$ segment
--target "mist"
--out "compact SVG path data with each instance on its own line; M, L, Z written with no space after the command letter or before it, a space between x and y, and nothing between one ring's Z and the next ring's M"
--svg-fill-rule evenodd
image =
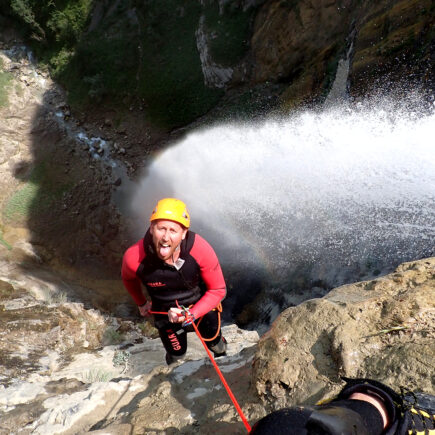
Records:
M258 293L266 289L281 296L275 299L281 307L292 303L292 295L314 296L338 285L386 273L402 262L433 255L435 242L435 153L433 145L435 122L434 106L410 104L395 100L380 99L373 101L313 111L303 111L286 118L275 118L249 123L226 123L195 131L154 158L131 195L132 213L138 225L134 230L138 237L143 235L151 210L161 197L176 197L186 202L191 213L191 229L206 238L216 250L233 293L228 295L230 310L239 310L241 305L251 302Z

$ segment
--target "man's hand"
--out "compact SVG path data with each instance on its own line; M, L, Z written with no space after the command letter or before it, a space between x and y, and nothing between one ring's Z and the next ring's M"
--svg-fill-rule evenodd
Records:
M170 322L173 323L179 323L184 321L185 319L184 312L182 309L176 308L170 308L168 312L168 317Z
M143 305L142 306L138 306L140 313L142 316L147 317L151 315L149 311L151 310L151 308L152 304L150 300Z
M173 323L182 323L182 327L187 326L191 324L195 320L194 316L190 313L189 309L171 308L168 312L168 317L170 322Z

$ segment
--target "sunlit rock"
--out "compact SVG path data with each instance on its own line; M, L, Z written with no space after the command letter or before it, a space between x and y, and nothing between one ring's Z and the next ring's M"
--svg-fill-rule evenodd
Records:
M381 381L398 390L400 386L435 394L432 373L435 350L433 345L435 337L435 257L402 264L391 274L381 278L336 288L323 298L307 301L296 307L288 308L276 319L271 328L260 340L253 367L253 382L259 395L267 402L273 403L275 407L300 403L313 403L337 391L342 382L340 377L367 377Z

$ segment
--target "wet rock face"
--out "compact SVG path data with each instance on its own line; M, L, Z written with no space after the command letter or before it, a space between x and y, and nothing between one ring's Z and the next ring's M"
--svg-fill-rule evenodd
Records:
M331 86L339 59L344 58L350 43L354 43L351 55L350 92L356 98L370 92L398 88L405 81L431 89L431 74L430 55L433 44L430 28L434 25L430 0L413 0L368 2L328 0L313 2L305 0L293 1L269 0L261 7L256 17L251 44L250 58L252 62L250 80L255 83L270 81L280 81L288 86L281 96L281 101L286 106L292 107L302 102L321 101Z
M346 2L330 0L319 2L314 6L311 1L270 1L262 8L257 17L252 43L252 51L254 60L253 75L254 81L260 81L287 78L306 68L307 64L323 58L321 52L337 42L340 37L344 43L349 27L349 14L351 1Z
M408 84L423 82L427 89L431 89L431 71L433 67L430 54L433 49L433 37L430 30L433 26L433 2L429 0L406 0L398 1L384 0L379 2L375 2L368 8L361 10L357 29L358 33L355 43L355 49L351 74L352 94L359 95L366 93L379 85L383 78L387 77L390 83L400 83L406 80ZM405 91L410 91L408 86Z
M345 1L327 0L319 2L303 1L280 1L276 0L265 3L257 15L251 42L251 55L253 62L251 80L255 83L267 81L281 82L285 88L280 94L280 102L283 107L292 108L306 102L321 101L333 82L339 59L345 57L353 22L357 13L356 1Z
M435 390L433 375L435 324L435 257L414 262L405 263L398 267L394 273L378 279L339 287L320 299L311 300L284 311L260 341L254 361L252 379L258 393L264 401L272 403L275 408L298 403L313 403L338 391L342 382L340 377L370 377L385 383L396 389L403 386L417 391L421 390L433 394Z

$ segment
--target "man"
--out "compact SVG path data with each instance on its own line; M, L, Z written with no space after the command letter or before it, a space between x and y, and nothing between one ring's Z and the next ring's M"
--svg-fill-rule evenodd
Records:
M323 405L288 408L273 412L256 423L251 430L250 435L409 435L435 435L435 397L427 394L410 392L399 394L380 382L368 379L350 379L344 378L346 384L335 400Z
M123 258L122 277L124 285L138 306L141 316L154 315L155 324L166 351L166 361L168 365L183 357L187 349L187 333L193 329L191 322L195 322L209 349L213 351L215 356L225 355L226 343L220 329L220 303L226 294L226 286L218 259L212 247L200 236L189 230L190 224L190 215L184 202L173 198L166 198L159 200L150 217L151 224L145 236L126 251ZM147 300L143 293L141 283L145 287L151 300Z

